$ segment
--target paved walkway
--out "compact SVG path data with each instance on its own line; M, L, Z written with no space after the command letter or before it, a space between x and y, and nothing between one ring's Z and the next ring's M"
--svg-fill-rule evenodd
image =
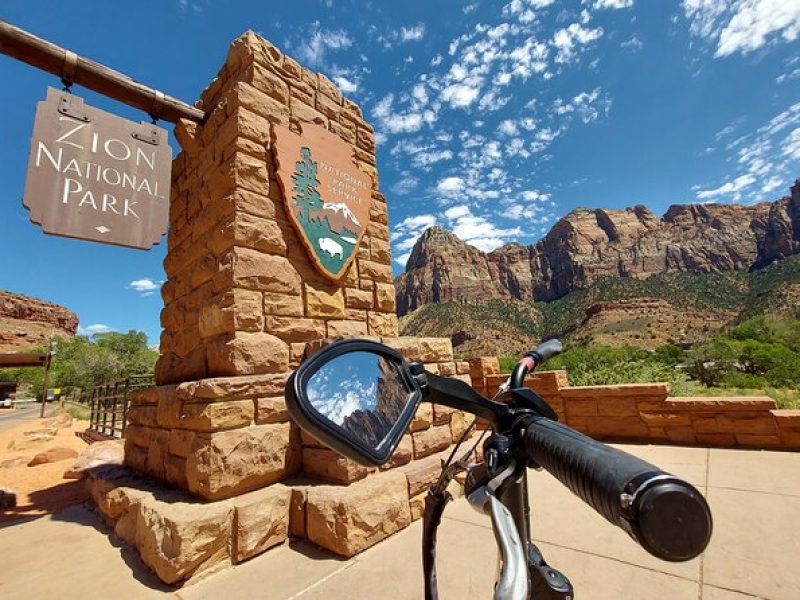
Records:
M650 557L624 534L604 521L545 473L531 473L531 495L534 518L534 535L549 562L572 579L578 599L744 600L751 598L798 600L800 590L800 453L787 453L648 446L622 447L697 485L707 496L715 519L714 536L706 553L690 563L669 564ZM56 599L108 597L114 598L245 599L421 599L420 522L351 560L342 560L304 543L280 547L239 566L218 572L177 590L159 584L131 549L110 539L98 518L83 506L77 506L53 515L0 529L0 599ZM440 592L443 599L491 599L494 573L495 546L488 519L476 514L461 500L448 507L440 532L439 553Z

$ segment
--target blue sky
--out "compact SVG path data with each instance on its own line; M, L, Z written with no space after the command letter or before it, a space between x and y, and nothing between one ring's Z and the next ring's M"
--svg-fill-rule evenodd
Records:
M222 2L211 0L64 3L45 1L3 3L1 18L191 103L222 65L229 42L248 28L255 30L311 68L325 72L361 105L378 132L381 187L389 200L396 273L400 271L417 235L436 222L487 251L509 241L534 242L561 216L578 206L617 208L641 203L661 215L670 204L692 202L752 202L778 199L800 172L800 0L554 0L361 2L332 0L297 2ZM0 260L0 287L66 305L80 316L82 331L141 329L158 342L164 244L146 252L47 236L30 223L21 202L35 104L58 79L0 55L0 77L4 81L0 181L4 252ZM135 120L148 119L140 112L76 86L89 103Z

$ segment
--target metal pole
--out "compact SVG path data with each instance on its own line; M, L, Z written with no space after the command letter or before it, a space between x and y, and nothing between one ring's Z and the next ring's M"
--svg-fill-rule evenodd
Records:
M199 109L138 82L127 76L38 37L0 19L0 52L35 67L60 77L67 82L77 84L144 111L154 117L175 123L182 117L199 123L204 119L205 113Z
M52 360L54 344L54 340L51 340L49 347L47 356L46 360L42 394L42 404L40 414L40 418L44 418L45 408L46 403L47 399L47 392L48 378Z

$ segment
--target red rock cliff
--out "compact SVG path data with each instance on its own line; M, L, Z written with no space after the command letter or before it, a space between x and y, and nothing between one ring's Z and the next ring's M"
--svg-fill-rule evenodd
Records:
M665 271L703 273L756 268L800 251L800 183L798 179L788 196L776 202L749 206L732 204L672 205L660 219L644 206L615 210L578 208L559 220L542 240L531 246L509 244L486 254L439 227L432 227L421 236L413 250L404 273L395 280L398 314L402 315L430 302L465 301L477 302L493 298L528 300L553 300L606 276L643 278Z
M29 350L34 347L46 345L53 335L66 336L74 336L78 327L78 317L65 307L34 298L0 290L0 352L12 352Z

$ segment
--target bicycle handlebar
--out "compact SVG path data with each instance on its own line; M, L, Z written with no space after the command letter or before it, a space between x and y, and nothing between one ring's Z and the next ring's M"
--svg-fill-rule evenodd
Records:
M610 522L622 528L646 550L657 557L669 561L684 561L694 558L704 550L710 539L712 528L712 517L705 499L693 486L638 458L594 440L560 423L539 416L527 416L523 421L525 432L523 437L529 459L545 469Z
M540 344L524 356L515 367L511 374L509 382L512 389L522 387L524 380L528 373L536 369L536 367L553 356L561 353L564 349L562 343L557 339L550 339Z

